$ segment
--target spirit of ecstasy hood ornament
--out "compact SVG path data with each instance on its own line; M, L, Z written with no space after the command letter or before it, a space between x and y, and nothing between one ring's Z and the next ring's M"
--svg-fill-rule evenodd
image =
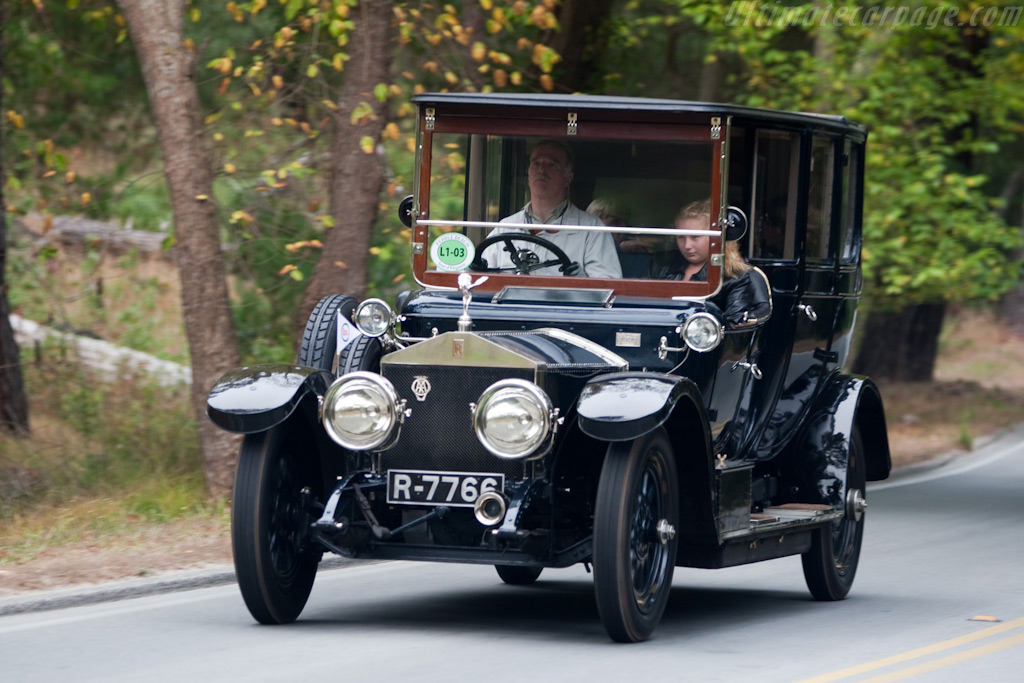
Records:
M471 290L486 281L488 277L484 276L473 282L472 277L469 273L463 272L458 277L458 288L462 294L463 306L463 314L458 318L457 329L460 332L467 332L471 330L471 320L468 313L468 309L471 299Z

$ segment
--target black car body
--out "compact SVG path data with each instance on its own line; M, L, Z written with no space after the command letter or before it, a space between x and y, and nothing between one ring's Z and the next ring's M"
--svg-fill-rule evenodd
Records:
M322 300L310 317L296 365L247 367L227 375L209 394L209 415L220 427L245 434L235 491L233 538L238 581L251 612L263 624L293 621L305 605L321 555L492 564L506 583L532 584L544 569L592 562L599 613L613 640L647 639L662 616L675 566L717 568L800 554L810 592L819 600L841 600L850 589L859 557L866 505L864 482L888 477L890 462L881 397L871 380L844 372L860 290L861 214L865 129L840 117L768 111L727 105L606 97L435 94L419 96L416 193L403 204L419 289L400 295L394 308L377 299L358 303L340 294ZM575 162L569 200L582 209L598 196L614 199L628 219L582 231L615 233L622 279L539 273L538 243L491 239L517 256L512 270L496 271L475 248L501 220L526 204L528 152L539 140L567 143ZM704 281L657 280L657 263L673 253L673 217L683 202L710 198L710 258ZM724 275L728 240L753 268L735 279Z

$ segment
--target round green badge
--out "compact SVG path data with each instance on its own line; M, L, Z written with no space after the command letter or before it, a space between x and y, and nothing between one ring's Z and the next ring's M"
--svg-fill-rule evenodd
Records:
M469 238L462 233L453 232L440 235L433 242L431 248L431 257L437 270L447 272L457 272L466 270L475 257L475 246Z

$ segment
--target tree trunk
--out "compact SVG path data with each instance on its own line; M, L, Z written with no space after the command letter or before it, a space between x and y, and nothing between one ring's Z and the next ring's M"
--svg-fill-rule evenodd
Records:
M28 407L21 368L19 350L13 335L9 317L10 311L7 293L6 268L7 245L6 224L7 213L3 195L6 179L2 164L0 167L0 435L23 436L29 433ZM5 2L0 8L0 26L6 26L8 8ZM3 54L3 36L0 30L0 54ZM1 101L0 111L4 110Z
M1000 317L1015 334L1024 336L1024 282L1018 284L1001 298L998 309ZM1011 176L1001 196L1005 208L999 212L1004 220L1009 216L1008 208L1012 199L1018 195L1024 183L1024 167L1018 167ZM1024 237L1024 199L1022 199L1020 209L1020 229ZM1024 249L1018 249L1014 255L1018 261L1024 261Z
M391 53L390 25L393 3L389 0L362 0L351 13L355 26L350 43L350 56L335 118L331 149L329 192L330 212L336 226L327 230L322 253L304 293L297 322L301 329L317 301L330 294L342 293L359 298L365 296L368 277L368 255L381 192L385 178L382 160L377 153L366 154L359 143L363 137L370 137L376 146L386 121L386 104L375 99L373 92L375 85L388 82ZM372 114L353 123L351 118L354 110L364 103L372 108Z
M600 91L604 72L599 66L608 43L609 30L607 24L613 5L612 0L563 0L557 15L560 26L551 46L562 58L557 71L559 84L568 92Z
M853 365L854 373L867 375L876 380L911 382L931 382L934 378L934 372L938 351L938 340L942 327L946 306L943 302L911 306L895 313L874 312L869 315L860 350Z
M239 438L216 428L206 416L206 397L219 375L240 364L220 245L218 216L212 200L213 168L202 139L203 130L197 88L194 80L196 55L183 43L184 0L119 0L141 66L157 128L172 207L178 265L182 287L183 314L189 345L193 379L192 391L207 489L212 496L229 496L232 487Z

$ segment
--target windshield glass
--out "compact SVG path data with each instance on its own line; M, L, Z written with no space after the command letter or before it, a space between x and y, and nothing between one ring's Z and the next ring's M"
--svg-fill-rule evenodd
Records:
M428 183L421 180L421 212L418 224L426 230L426 270L535 277L707 281L710 255L721 252L721 240L711 215L715 145L705 141L638 139L556 138L435 132L429 138L430 170Z

